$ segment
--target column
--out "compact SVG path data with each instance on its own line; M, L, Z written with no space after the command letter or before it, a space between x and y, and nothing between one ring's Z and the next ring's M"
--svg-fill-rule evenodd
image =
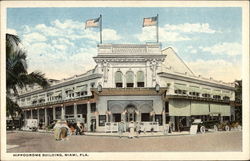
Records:
M40 122L40 118L39 109L37 109L37 116L38 124Z
M24 118L26 121L27 117L27 111L25 109L24 114Z
M90 106L90 102L87 102L87 123L88 131L90 131L91 119L90 121L91 117Z
M53 120L56 120L56 112L55 108L57 107L52 107L53 113Z
M33 110L31 108L31 119L33 119Z
M61 105L61 119L65 119L65 106L63 105Z
M73 108L74 114L74 118L77 118L77 105L78 104L74 103L74 108L73 106L74 110Z
M166 123L166 116L165 109L164 107L162 114L162 123L164 127Z
M44 109L45 117L45 126L49 126L48 125L47 112L47 108Z

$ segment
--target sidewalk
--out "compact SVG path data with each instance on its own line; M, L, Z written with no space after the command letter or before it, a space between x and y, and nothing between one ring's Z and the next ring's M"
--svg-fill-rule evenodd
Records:
M139 137L148 137L163 136L173 136L184 135L188 135L190 134L189 131L184 131L182 132L174 132L166 134L165 134L162 132L152 132L140 133ZM85 132L85 135L88 136L106 136L119 137L119 133L115 132L112 133L108 132L109 133L101 132ZM124 132L126 133L123 133L122 137L127 137L129 136L129 132ZM136 137L136 132L135 135Z

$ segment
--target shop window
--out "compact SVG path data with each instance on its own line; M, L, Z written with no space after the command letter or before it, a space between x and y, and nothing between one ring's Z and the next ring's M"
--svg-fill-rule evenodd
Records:
M122 88L122 83L116 83L116 87L118 88Z
M144 82L137 82L137 87L144 87Z
M202 97L206 98L210 98L212 96L209 94L204 93L203 95L202 93Z
M143 122L150 121L150 113L141 113L141 121Z
M186 90L182 90L179 89L175 90L175 93L178 94L185 94L183 95L187 94L187 91Z
M132 83L127 83L127 87L133 87L134 84Z
M121 114L120 114L116 113L118 114L113 114L113 122L121 122Z
M195 92L189 92L189 95L192 96L198 97L200 94L201 93Z
M91 112L95 112L96 110L96 103L91 103Z
M158 122L161 127L162 125L162 115L161 114L159 115L155 115L155 122Z
M105 126L106 119L106 115L99 115L99 126Z

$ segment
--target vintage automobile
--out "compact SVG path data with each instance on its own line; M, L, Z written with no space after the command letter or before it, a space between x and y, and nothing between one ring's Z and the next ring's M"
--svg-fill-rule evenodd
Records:
M231 131L230 130L230 123L228 122L222 122L221 124L219 120L215 120L201 121L201 119L195 119L192 124L193 125L198 125L197 131L202 132L200 133L204 133L210 129L214 129L212 130L215 131L215 132L219 130Z

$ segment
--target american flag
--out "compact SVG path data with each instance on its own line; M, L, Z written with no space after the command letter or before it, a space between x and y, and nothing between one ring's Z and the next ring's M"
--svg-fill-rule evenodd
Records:
M87 20L85 23L85 29L91 27L99 27L100 17L99 18Z
M143 23L143 27L150 26L155 26L156 25L158 20L157 21L157 16L155 17L144 18Z

